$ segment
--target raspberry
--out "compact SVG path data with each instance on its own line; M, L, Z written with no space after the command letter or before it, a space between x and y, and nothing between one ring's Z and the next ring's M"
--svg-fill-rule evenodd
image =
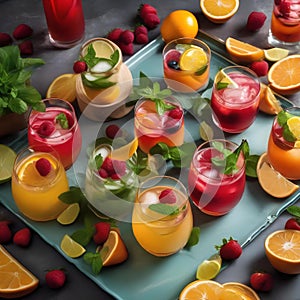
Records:
M53 289L57 289L62 287L65 283L66 279L66 275L65 275L64 271L58 269L54 270L48 271L45 277L46 284L47 284L49 288Z
M120 180L121 177L119 177L121 176L116 173L115 173L111 175L111 179L116 180Z
M102 169L103 169L107 172L108 176L110 176L115 173L114 167L113 165L113 161L110 157L106 157L103 162L101 168Z
M105 179L106 178L108 177L108 173L104 168L100 168L98 172L98 173L101 177Z
M129 30L127 30L123 31L120 35L119 40L120 43L129 44L133 43L134 39L134 34L133 32Z
M135 36L139 34L144 34L148 35L148 30L144 25L140 25L136 27L134 31L134 34Z
M176 203L176 195L172 189L166 189L162 191L159 196L159 199L161 203L169 204L173 204Z
M116 28L112 30L107 34L107 39L111 40L111 41L115 42L119 41L120 37L120 36L123 31L121 28Z
M20 49L20 53L24 55L29 55L33 54L33 46L32 41L28 40L24 40L23 42L18 45L19 49Z
M135 42L138 44L147 44L149 41L148 35L146 34L140 33L136 35L135 38Z
M177 120L181 119L181 118L183 114L182 110L179 108L177 107L173 109L168 112L168 116L173 119Z
M279 10L281 14L285 15L289 14L291 9L290 7L290 3L284 1L280 3Z
M275 5L280 5L282 0L275 0Z
M124 55L131 55L135 52L134 51L133 43L125 44L120 42L119 44L118 42L118 46L119 46L121 50Z
M29 228L24 228L22 229L21 229L14 234L13 240L14 244L15 244L22 247L26 247L30 244L31 238L31 230L30 232Z
M259 77L267 75L269 68L269 66L267 62L265 61L256 61L251 64L250 67Z
M123 161L117 160L113 160L113 166L115 171L115 175L116 174L120 177L126 174L126 163ZM118 177L117 179L119 179Z
M148 4L142 4L139 9L138 11L141 18L144 19L146 15L151 14L157 14L157 12L156 8Z
M13 37L17 40L23 39L29 37L33 34L33 29L29 26L26 24L20 24L14 29L13 33Z
M76 61L73 66L73 71L76 73L81 73L87 70L87 64L83 61Z
M40 158L40 159L36 161L36 168L41 176L47 176L50 172L52 167L50 161L45 158Z
M113 139L113 138L122 136L122 132L119 127L118 125L113 124L108 126L107 127L105 131L107 137Z
M179 69L179 66L178 65L181 54L180 52L174 49L172 50L170 50L167 54L165 58L166 62L168 66L173 68L173 66L177 65Z
M102 244L106 241L109 235L110 229L111 227L109 223L105 222L99 222L95 224L96 233L93 235L93 239L94 241L97 245Z
M6 33L0 32L0 47L7 46L7 45L11 45L13 41L10 35Z
M151 13L153 14L146 14L144 18L143 17L143 22L146 27L150 29L154 29L160 22L160 21L159 17L155 14Z
M1 221L0 224L0 244L4 244L9 243L12 237L12 233L8 225L9 225L9 222L7 221Z
M48 137L52 134L55 129L55 125L51 122L49 121L46 121L42 122L37 130L37 132L40 136L44 137Z
M248 17L247 24L246 26L248 30L252 31L256 31L261 28L264 24L267 17L263 12L259 12L253 11L253 13L252 11Z

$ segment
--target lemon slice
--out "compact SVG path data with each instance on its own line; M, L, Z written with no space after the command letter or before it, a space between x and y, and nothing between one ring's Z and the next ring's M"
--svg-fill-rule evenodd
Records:
M265 58L270 61L273 62L277 61L284 58L288 56L289 52L289 50L281 48L278 48L274 47L276 48L265 49L264 52Z
M212 127L208 125L205 121L202 121L200 124L199 130L200 136L204 141L212 140L213 138L214 133Z
M132 157L132 156L136 151L138 147L138 139L136 138L134 138L131 142L123 146L112 151L110 155L112 159L121 160L121 161L125 161Z
M57 221L61 224L63 225L67 225L71 224L75 221L78 216L80 211L80 207L78 203L72 203L57 217Z
M230 78L223 70L220 70L215 77L215 83L217 84L217 88L223 86L227 88L238 88L238 87L237 83Z
M99 57L106 58L110 58L110 57L114 51L114 49L110 43L104 40L100 39L99 39L92 42L92 45L96 53L96 56ZM83 48L82 55L85 56L87 52L88 47L87 46Z
M209 280L215 278L219 273L221 268L222 262L222 260L219 254L215 254L212 256L207 260L205 260L198 266L196 274L196 278L199 280Z
M80 76L80 74L62 74L53 80L48 89L46 95L47 98L59 98L67 101L72 102L76 99L76 82L77 76Z
M81 245L74 240L67 234L65 234L61 242L60 246L63 252L68 256L72 258L76 258L80 256L86 252L86 249Z
M180 69L182 70L195 72L197 71L206 65L208 61L207 56L205 52L202 48L196 47L191 47L184 51L180 57L179 64Z
M16 153L9 147L5 145L1 144L0 145L0 184L10 180L10 179L12 175L13 167L16 156Z
M299 116L296 116L292 117L287 120L287 124L289 129L297 140L299 141L300 139L300 118Z

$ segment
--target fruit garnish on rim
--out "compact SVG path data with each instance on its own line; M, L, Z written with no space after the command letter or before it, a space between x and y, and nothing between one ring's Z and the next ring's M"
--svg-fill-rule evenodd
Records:
M233 80L222 70L220 70L217 74L215 80L215 82L218 84L216 85L218 90L225 88L238 88L238 84Z

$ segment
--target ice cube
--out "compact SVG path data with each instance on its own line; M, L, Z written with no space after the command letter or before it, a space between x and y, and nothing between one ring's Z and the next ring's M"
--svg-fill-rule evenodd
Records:
M146 191L140 199L140 202L144 204L147 204L148 207L149 205L159 203L159 197L157 193L150 191L147 192Z

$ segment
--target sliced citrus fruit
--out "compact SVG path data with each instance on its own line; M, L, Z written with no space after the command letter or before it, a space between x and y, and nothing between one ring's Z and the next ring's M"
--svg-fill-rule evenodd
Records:
M191 47L184 51L180 57L179 64L181 70L195 72L197 71L207 64L208 61L207 56L205 52L202 48L198 47Z
M196 278L199 280L209 280L215 278L219 273L221 268L222 262L222 260L219 254L215 254L208 259L199 264L198 269L197 267Z
M82 46L83 50L82 51L82 55L85 56L87 52L88 48L87 45L91 43L96 53L96 55L97 57L110 58L114 51L114 47L110 44L112 43L110 42L105 39L99 38L97 38L93 40L88 42L89 43Z
M274 47L276 48L265 49L264 51L265 57L268 61L275 62L280 60L288 56L289 52L289 50L281 48L280 48Z
M216 74L214 82L215 81L217 85L225 85L227 89L228 88L237 88L238 86L238 84L234 81L222 70L221 70Z
M68 225L73 223L77 218L79 214L80 210L80 207L79 203L72 203L63 211L61 212L57 218L57 220L60 224L64 225Z
M128 252L124 242L123 241L120 235L117 231L113 230L111 230L107 239L100 251L100 255L102 260L103 266L108 266L118 264L124 262L128 257Z
M223 291L223 286L220 284L214 281L210 280L197 280L190 283L186 286L183 289L180 294L179 299L179 300L204 299L212 300L213 299L219 299L219 294L220 296L222 289Z
M300 118L299 116L296 116L292 117L287 120L287 124L289 129L297 140L299 141L300 139Z
M284 95L288 95L293 94L300 91L300 54L294 54L296 55L291 55L276 62L270 67L267 77L271 87L274 91Z
M284 273L289 274L300 274L300 231L296 230L292 230L282 229L269 234L265 241L265 249L266 255L272 266L277 270Z
M16 156L16 154L14 150L7 146L2 144L0 144L0 184L5 182L7 181L11 178L13 169L14 163Z
M66 234L61 241L60 246L63 252L68 256L72 258L76 258L79 257L86 252L86 249L84 247L74 240L67 234Z
M204 141L212 140L214 135L214 133L212 127L208 125L205 121L202 121L200 124L199 130L200 136Z
M248 43L243 42L239 40L235 39L231 37L228 37L225 43L226 49L233 61L238 62L236 63L247 64L251 63L254 61L258 61L263 59L264 57L264 51L261 49Z
M266 85L262 83L261 84L261 89L259 106L259 110L263 112L271 115L275 115L279 113L282 109L282 108L279 101L276 97L271 89Z
M260 298L254 290L246 285L241 283L235 282L227 282L223 284L224 288L219 298L219 300L260 300Z
M59 98L67 101L72 102L76 99L76 78L81 75L79 74L62 74L53 80L48 89L46 95L47 98Z
M38 287L39 281L36 277L15 258L1 245L0 246L0 297L7 298L17 298L22 297L31 293Z
M271 166L268 159L267 153L263 153L259 159L257 166L257 174L259 183L263 190L272 196L278 198L284 198L289 196L299 189L299 186L290 181L284 177Z
M132 156L136 151L138 147L138 139L136 138L135 137L132 141L125 145L119 148L113 150L110 155L112 159L121 160L121 161L125 161L132 157Z

